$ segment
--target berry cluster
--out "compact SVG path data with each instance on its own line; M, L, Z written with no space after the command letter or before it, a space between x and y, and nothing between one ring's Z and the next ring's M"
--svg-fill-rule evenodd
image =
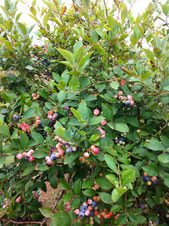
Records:
M120 101L121 99L122 103L123 103L127 106L128 106L132 105L130 106L134 105L133 97L130 95L126 96L128 97L123 96L123 91L119 91L118 94L119 95L114 95L114 98L119 98Z
M98 127L97 130L99 130L101 134L100 138L101 136L101 138L105 138L106 134L106 131L104 130L100 127ZM107 123L104 119L101 123L104 121L105 121L104 124L106 122L105 126Z
M21 127L22 131L25 131L29 133L30 131L30 126L26 123L22 123L24 124L19 124L18 126L19 130Z
M75 214L79 216L79 218L82 218L86 216L87 217L91 217L90 220L90 224L93 225L94 223L92 215L93 216L98 216L99 212L97 211L98 209L98 203L95 201L91 199L88 199L88 201L83 203L83 204L79 209L75 209L74 212Z
M42 121L40 120L40 116L38 116L37 115L36 120L34 124L34 128L36 128L40 125L41 126L42 125Z
M20 195L16 200L16 203L20 203L22 199Z
M144 172L143 181L147 183L148 186L151 186L153 183L153 185L157 183L157 178L155 176L151 177L151 180L150 178L146 172Z
M45 157L46 163L48 166L55 162L57 159L58 158L64 155L66 151L66 154L69 154L78 150L77 149L76 147L72 147L69 143L66 142L62 139L58 137L54 137L56 138L58 142L56 146L56 149L55 147L51 147L50 150L49 156L47 156Z
M56 108L53 112L52 110L48 111L48 116L46 117L52 121L50 121L50 125L54 130L54 125L56 120L59 116L59 113L57 113L57 109Z
M32 99L35 100L39 98L41 96L39 94L35 93L32 94Z
M33 149L30 149L28 152L18 153L16 157L19 161L21 159L23 158L30 161L31 162L33 162L35 159L35 157L31 155L35 152L34 151Z

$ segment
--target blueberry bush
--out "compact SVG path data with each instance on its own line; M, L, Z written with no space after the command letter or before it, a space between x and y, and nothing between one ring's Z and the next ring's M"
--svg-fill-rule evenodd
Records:
M2 225L46 225L50 218L50 226L62 225L66 226L97 225L169 225L169 219L169 88L169 21L169 0L162 4L160 0L155 0L150 3L143 14L133 18L132 11L134 0L123 1L114 0L111 9L107 6L105 0L95 1L72 1L72 7L68 8L57 0L43 0L45 7L40 8L35 0L26 5L30 11L30 17L34 19L35 25L29 28L20 20L21 14L17 10L17 1L5 0L1 6L0 25L0 141L0 217ZM56 191L56 200L53 208L45 207L39 200L40 190L46 192L46 182ZM45 43L41 46L33 44L32 31L36 25L38 29L36 36ZM65 204L70 208L65 210Z

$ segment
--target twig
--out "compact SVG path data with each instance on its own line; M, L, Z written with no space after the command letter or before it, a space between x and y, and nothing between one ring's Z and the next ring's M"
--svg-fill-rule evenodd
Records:
M106 15L108 19L108 13L107 6L105 0L103 0L106 12Z

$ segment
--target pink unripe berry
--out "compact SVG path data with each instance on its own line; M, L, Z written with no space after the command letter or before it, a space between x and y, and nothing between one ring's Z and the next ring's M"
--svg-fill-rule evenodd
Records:
M114 98L117 98L117 95L114 95Z
M21 199L20 195L16 200L16 203L20 203Z
M104 126L108 123L104 120L102 122L101 120L101 125Z
M71 113L69 113L69 116L72 117L74 115Z
M59 138L58 139L58 140L61 144L63 141L63 139Z
M48 115L47 118L50 119L52 118L52 115Z
M90 210L87 209L85 213L85 216L89 216L90 214Z
M96 147L95 149L94 147L93 154L97 155L99 152L100 151L99 148Z
M26 151L25 153L24 151L22 155L24 156L22 157L24 157L28 156L27 155Z
M74 147L72 148L73 152L77 151L77 149L78 148Z
M33 92L32 97L35 97L37 95L34 93Z
M4 205L3 204L2 209L5 209L6 207L6 205Z
M90 147L92 151L97 147L95 145L91 145L91 147Z
M157 181L157 177L153 176L151 179L153 182L156 181Z
M91 205L93 201L90 199L88 201L89 206L90 205Z
M122 96L120 95L123 95L123 91L119 91L118 94L118 95Z
M42 122L40 120L35 120L37 121L34 123L39 124Z
M100 137L105 138L105 134Z
M69 107L67 106L64 107L65 110L69 110Z
M61 154L60 153L56 153L55 155L57 158L61 156Z
M59 154L62 155L64 155L64 150L60 149L62 150L59 150Z
M92 211L93 209L93 207L92 206L88 206L88 210Z
M60 143L59 142L56 146L57 150L58 149L60 148L62 144Z
M48 115L52 115L54 113L51 111L52 110L48 111Z
M84 158L88 158L89 157L89 153L87 152L86 151L83 155Z
M121 100L125 98L123 96L119 96L120 101Z
M128 100L133 100L133 97L130 95L127 96Z
M47 155L45 158L46 161L50 159L49 155L48 157Z
M97 216L98 215L98 211L94 211L94 215Z
M74 212L77 216L78 215L80 211L78 210L80 209L75 209Z
M40 120L40 116L37 116L36 119L39 120Z
M134 101L132 100L130 101L131 105L134 105Z
M93 113L95 116L99 115L100 111L97 109L96 108L93 112Z
M100 131L102 135L105 135L106 134L105 130L102 130Z
M35 158L34 156L30 156L29 161L32 162L36 159Z
M137 133L140 133L142 131L139 129L138 128Z
M87 202L84 202L83 205L88 206Z
M24 156L20 153L18 153L16 157L18 160L22 159L22 156Z
M47 165L51 165L52 163L51 159L49 159L46 161Z
M28 152L32 155L34 152L33 148L32 150L31 148Z

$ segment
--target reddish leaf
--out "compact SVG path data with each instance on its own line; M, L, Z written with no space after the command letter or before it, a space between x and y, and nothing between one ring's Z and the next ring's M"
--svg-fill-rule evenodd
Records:
M124 86L126 82L124 78L122 81L121 79L121 85Z

